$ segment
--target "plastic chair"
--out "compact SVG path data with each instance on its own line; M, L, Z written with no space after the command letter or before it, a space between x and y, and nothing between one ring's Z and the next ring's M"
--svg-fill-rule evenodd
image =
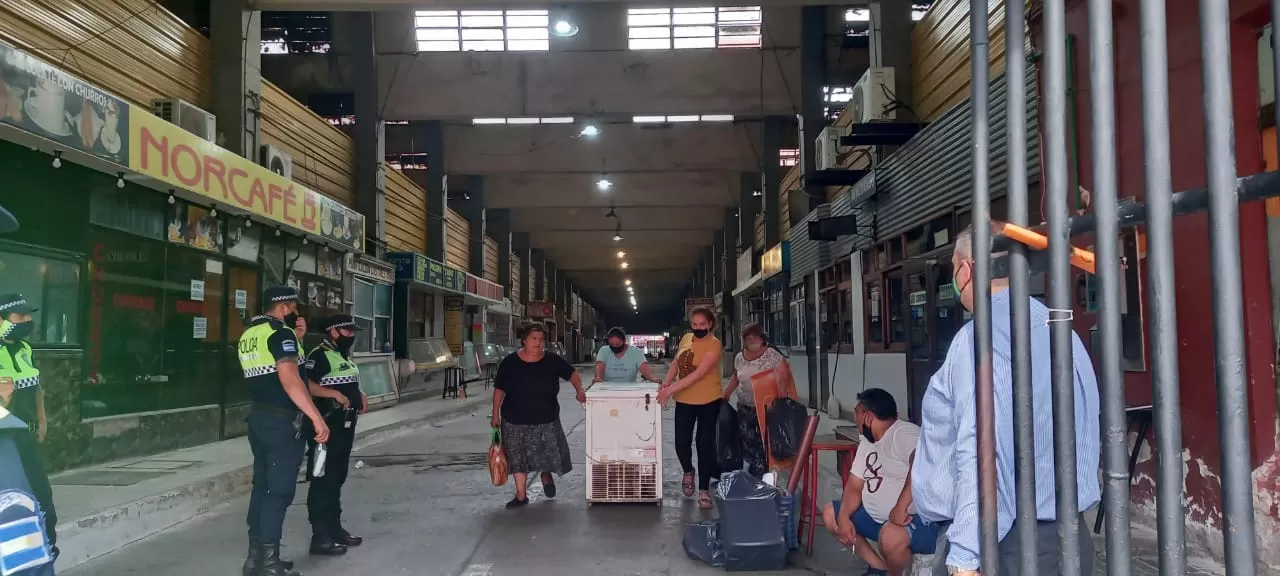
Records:
M803 535L807 522L806 554L812 555L818 513L819 471L819 459L822 451L832 451L836 453L838 470L840 474L842 488L847 482L850 471L850 465L856 453L858 442L839 438L832 434L816 435L812 443L804 472L805 476L799 528Z

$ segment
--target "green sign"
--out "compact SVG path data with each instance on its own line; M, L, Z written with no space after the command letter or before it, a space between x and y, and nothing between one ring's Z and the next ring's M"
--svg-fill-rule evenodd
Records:
M410 280L447 291L466 292L466 273L443 264L418 253L399 252L387 254L387 260L396 265L396 278L403 280Z

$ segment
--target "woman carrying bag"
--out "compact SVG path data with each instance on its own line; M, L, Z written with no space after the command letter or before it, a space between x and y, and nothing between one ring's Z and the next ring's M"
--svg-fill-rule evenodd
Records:
M758 478L763 476L769 469L769 456L757 409L757 392L752 382L756 376L772 372L778 387L782 387L773 396L795 398L794 383L787 360L776 348L768 344L763 327L757 323L750 323L742 329L742 351L735 356L734 362L735 370L724 391L723 399L727 402L736 395L740 439L743 457L749 473Z

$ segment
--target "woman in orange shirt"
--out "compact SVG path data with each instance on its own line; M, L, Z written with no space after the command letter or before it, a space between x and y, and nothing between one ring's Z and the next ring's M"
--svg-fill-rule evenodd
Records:
M715 440L717 421L723 401L720 370L722 344L711 332L715 324L715 313L705 308L697 308L690 313L691 334L682 340L674 361L658 394L658 403L665 404L672 396L676 400L675 417L675 442L677 454L683 470L682 491L687 498L693 496L695 475L693 460L693 448L695 432L698 459L697 476L698 503L700 508L709 509L712 503L708 489L711 478L719 476Z

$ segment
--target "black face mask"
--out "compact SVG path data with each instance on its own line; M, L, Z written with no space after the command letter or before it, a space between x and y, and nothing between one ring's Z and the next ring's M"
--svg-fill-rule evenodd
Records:
M15 340L21 340L27 338L33 331L34 326L33 322L28 321L23 323L13 324L8 334L4 336L6 339Z
M299 316L295 311L283 317L283 322L287 328L291 329L295 329Z
M692 331L695 337L700 339L705 337L709 334L709 330L703 329L694 329Z
M861 433L868 441L875 442L875 438L873 436L872 430L870 426L864 423L861 427Z
M340 335L335 341L335 345L338 350L344 352L349 351L352 347L355 341L355 336L344 336Z
M611 351L615 354L619 354L626 350L626 345L616 346L610 345L609 347Z

